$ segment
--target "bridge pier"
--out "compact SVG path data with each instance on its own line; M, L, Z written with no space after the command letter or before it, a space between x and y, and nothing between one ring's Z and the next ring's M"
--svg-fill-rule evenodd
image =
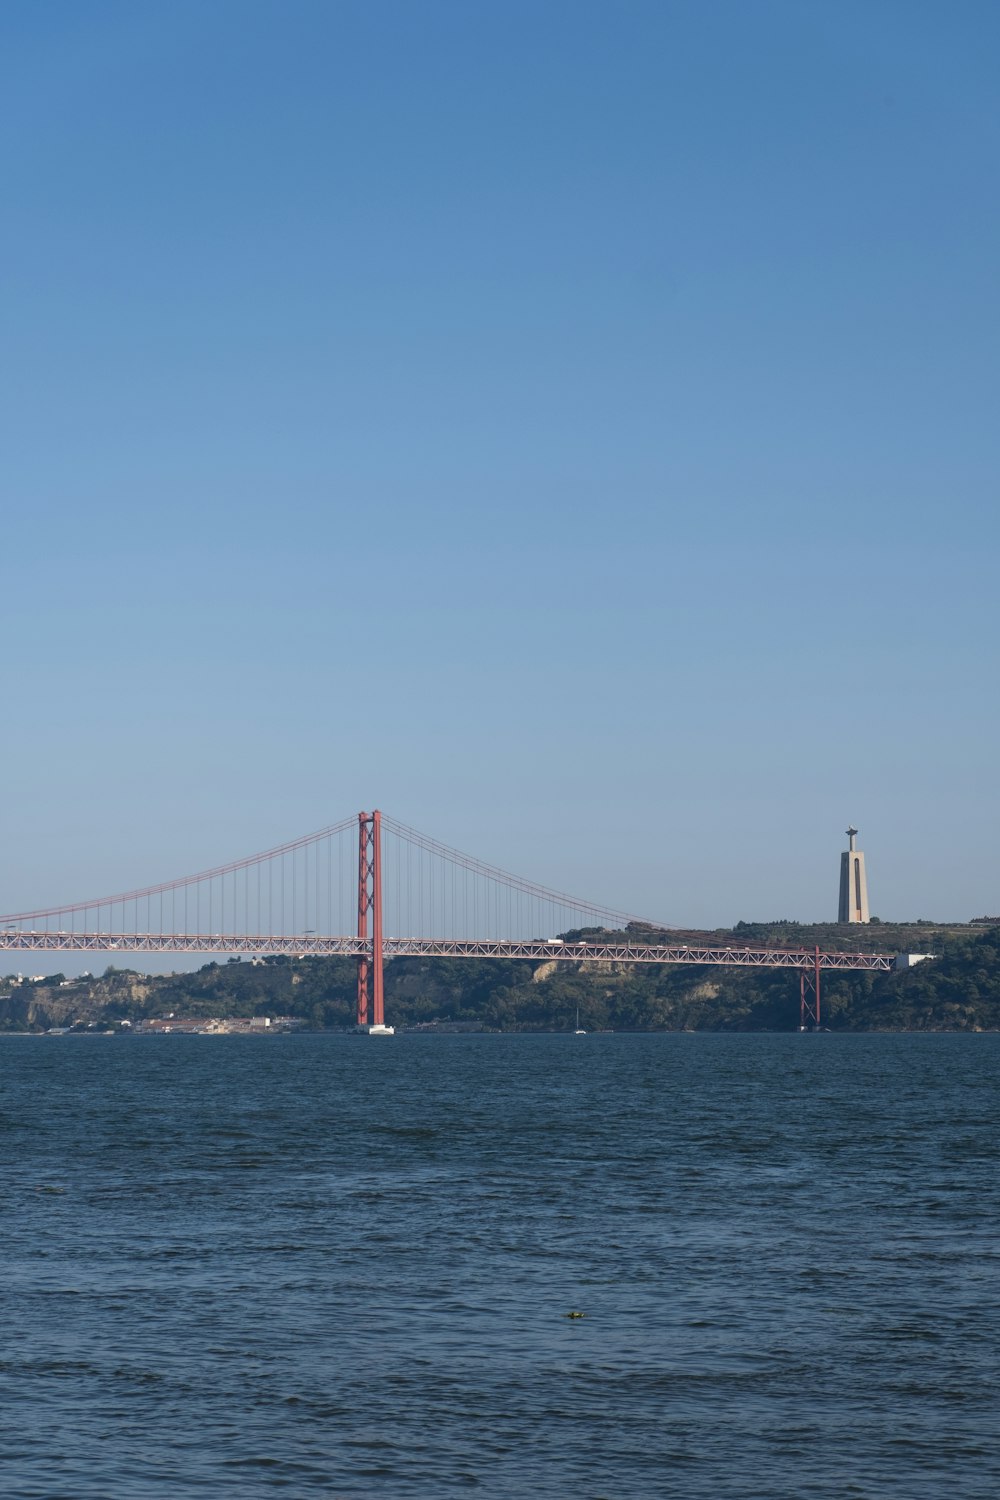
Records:
M813 1030L818 1032L821 1028L821 953L817 945L811 964L800 970L800 1031Z

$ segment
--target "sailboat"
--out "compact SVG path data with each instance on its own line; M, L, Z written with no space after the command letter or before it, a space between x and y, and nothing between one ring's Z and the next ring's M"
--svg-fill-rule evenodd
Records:
M576 1012L575 1035L587 1035L586 1031L580 1028L579 1019L579 1007L577 1007Z

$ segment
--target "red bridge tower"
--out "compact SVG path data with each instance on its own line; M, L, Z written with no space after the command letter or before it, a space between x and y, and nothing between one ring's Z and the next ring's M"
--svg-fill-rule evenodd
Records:
M371 916L371 957L366 952L358 956L357 991L357 1024L359 1028L389 1029L384 1026L382 891L381 866L381 813L376 809L370 815L362 811L358 815L359 831L358 917L357 936L367 942L369 912Z

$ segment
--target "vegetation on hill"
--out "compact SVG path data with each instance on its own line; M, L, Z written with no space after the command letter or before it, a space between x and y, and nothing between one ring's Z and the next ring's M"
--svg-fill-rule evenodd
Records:
M789 1030L798 1027L798 985L794 971L706 966L418 958L395 960L386 966L386 1014L395 1026L455 1025L500 1030L569 1030L579 1021L585 1030ZM631 940L812 948L931 952L938 956L911 969L887 973L825 972L822 985L823 1023L834 1030L1000 1030L1000 927L948 927L929 923L851 928L783 923L739 924L735 929L681 934L632 929ZM102 976L65 984L62 974L25 982L0 981L0 1030L41 1030L56 1026L104 1027L172 1014L188 1017L295 1015L314 1028L349 1027L354 1021L355 965L351 959L281 957L261 961L209 963L195 972L151 977L110 967Z

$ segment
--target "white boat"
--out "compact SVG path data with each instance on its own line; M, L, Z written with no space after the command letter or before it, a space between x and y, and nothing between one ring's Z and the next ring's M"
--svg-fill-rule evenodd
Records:
M576 1014L576 1028L574 1034L578 1036L582 1036L587 1034L585 1030L580 1028L579 1023L579 1007L577 1007Z

